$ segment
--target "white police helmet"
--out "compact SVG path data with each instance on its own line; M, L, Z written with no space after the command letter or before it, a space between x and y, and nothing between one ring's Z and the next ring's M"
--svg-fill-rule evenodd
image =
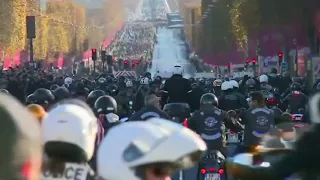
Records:
M223 91L231 89L233 89L233 85L228 81L224 81L226 82L223 82L221 86L221 90Z
M64 84L68 85L72 84L73 80L71 77L66 77L64 80Z
M133 122L126 122L114 127L108 131L108 135L104 138L97 152L97 172L99 176L105 179L129 180L138 180L143 179L135 171L135 167L140 167L144 165L149 165L156 164L160 162L175 165L180 169L188 168L198 163L207 149L206 145L202 139L195 133L187 128L170 121L165 120L158 118L154 118L143 122L139 121ZM121 173L119 173L118 169L121 169Z
M72 144L77 146L85 152L87 156L87 160L89 160L93 157L96 136L98 131L98 127L97 120L88 110L78 105L70 104L63 104L56 107L49 112L42 122L42 130L43 144L46 144L48 142L63 142Z
M130 80L129 79L126 83L126 87L132 87L133 85L132 81Z
M141 85L148 85L150 83L150 79L147 77L145 77L141 79L140 82Z
M234 88L239 88L239 85L237 81L236 80L232 80L230 81L229 81Z
M176 65L174 66L174 70L173 74L177 74L182 75L183 73L183 69L181 65Z
M268 81L268 76L263 74L263 76L262 74L259 78L260 83L267 83Z

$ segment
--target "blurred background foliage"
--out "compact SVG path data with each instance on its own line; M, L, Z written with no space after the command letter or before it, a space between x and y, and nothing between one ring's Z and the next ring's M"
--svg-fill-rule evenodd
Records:
M108 0L103 2L104 5L92 9L88 9L83 5L70 0L56 1L58 0L48 0L45 9L40 9L39 0L0 0L0 47L6 55L12 56L16 53L27 49L28 45L26 37L26 15L36 16L36 38L34 41L34 49L35 59L49 59L54 57L61 53L75 56L80 55L87 50L91 48L98 48L106 38L110 38L110 33L113 33L127 19L123 2L126 0Z

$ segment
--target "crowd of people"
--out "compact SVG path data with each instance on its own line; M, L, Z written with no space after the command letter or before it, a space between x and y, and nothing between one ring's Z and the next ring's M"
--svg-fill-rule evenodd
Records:
M142 79L141 86L139 81L130 81L121 76L118 81L111 76L102 74L92 80L71 76L58 76L52 73L19 67L3 72L1 77L3 84L0 94L1 101L0 106L0 115L3 123L1 140L2 160L0 171L0 178L5 179L119 179L153 179L162 178L166 179L171 176L174 171L180 168L185 168L195 165L206 150L206 145L195 133L181 126L177 126L172 122L159 118L151 119L145 122L132 122L120 123L123 116L129 117L133 113L129 107L125 110L126 106L131 104L126 101L129 96L136 96L135 102L147 98L146 104L154 105L158 99L155 95L147 96L149 92L150 74L147 79ZM164 149L174 148L174 154L166 156ZM192 162L185 162L180 157L192 157ZM143 107L144 102L140 107L134 107L137 111ZM158 86L162 81L156 81ZM137 95L131 93L137 90Z
M139 79L128 79L121 76L117 79L111 75L101 74L87 79L73 75L58 75L50 72L20 67L1 72L0 109L2 139L1 137L2 162L0 170L0 177L4 179L20 179L17 177L27 177L27 179L60 179L93 179L99 177L103 179L140 179L151 180L159 178L168 179L175 170L196 165L202 158L207 150L220 150L223 155L227 156L225 140L225 129L212 127L224 124L226 129L230 129L236 132L244 131L246 137L243 145L236 153L245 152L252 146L258 144L260 138L251 133L256 127L255 123L259 123L259 131L268 132L268 128L272 125L289 120L284 115L297 112L302 108L306 109L303 122L310 123L319 113L308 114L306 107L308 100L308 95L315 93L306 89L303 78L293 78L278 76L276 72L258 77L245 77L238 81L227 79L183 79L183 69L176 64L172 77L165 81L159 76L152 78L150 73L146 73ZM269 177L289 175L301 160L295 154L289 157L298 161L280 171L274 169L266 169L264 176ZM266 104L264 90L274 94L281 92L281 106ZM243 121L231 119L229 111L242 109L239 115ZM309 158L305 153L310 151L304 145L310 143L310 138L302 142L305 147L299 150L302 157ZM320 97L316 95L316 100L312 100L312 112L318 112L318 104ZM218 133L223 134L218 138L214 139L206 138ZM257 117L264 117L263 124L255 121ZM315 87L315 92L320 90L318 83ZM185 127L176 123L182 123Z
M239 79L221 78L183 78L184 71L180 65L175 65L171 77L165 80L162 76L151 77L151 73L145 72L138 78L129 79L123 76L116 77L110 74L98 73L83 77L75 72L64 74L21 66L0 72L0 88L1 146L0 179L16 180L20 179L41 180L63 179L88 180L169 180L176 171L198 166L197 173L203 164L203 156L218 151L225 157L247 152L253 147L260 144L263 135L267 134L271 128L281 123L291 122L292 115L303 109L303 118L300 122L314 125L314 127L299 140L289 138L289 142L297 144L289 154L265 167L257 167L253 165L244 165L239 162L227 161L226 172L242 179L258 179L263 180L284 179L302 169L313 170L318 168L317 162L319 128L320 108L320 83L316 82L311 90L302 77L291 78L288 74L279 75L275 69L268 74L255 77L246 76ZM152 56L153 45L157 43L156 28L153 24L144 23L128 23L117 35L108 50L114 57L126 60L140 59L144 55ZM233 153L228 152L227 143L227 131L244 134L245 139ZM191 60L199 71L210 70L194 56ZM293 132L293 128L281 129L281 133ZM198 179L198 174L194 174L191 179ZM274 101L267 101L271 96ZM240 167L241 173L236 169Z
M156 33L154 25L151 23L146 22L142 23L136 23L132 22L132 23L128 22L125 26L121 35L120 34L117 40L116 38L114 45L111 47L112 55L119 58L133 60L140 59L141 57L148 56L148 57L145 58L151 58L150 55L151 56L156 39Z

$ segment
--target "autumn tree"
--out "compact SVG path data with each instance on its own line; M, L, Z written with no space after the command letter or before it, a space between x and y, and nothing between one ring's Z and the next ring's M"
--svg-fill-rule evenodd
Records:
M66 8L65 4L70 2L69 1L65 1L57 2L51 1L47 3L46 12L49 18L49 32L50 36L48 37L49 47L49 52L53 53L60 52L68 52L69 48L69 39L67 30L65 24L60 22L66 21L64 19L64 18L67 14Z
M115 1L111 0L104 1L104 4L99 9L95 9L91 11L86 9L81 5L71 0L55 1L57 0L48 0L46 4L46 10L44 11L39 8L38 0L0 0L0 40L1 48L5 48L7 55L11 55L14 53L28 48L26 36L26 15L36 16L36 38L34 41L34 51L35 59L45 59L48 57L56 57L56 55L60 53L76 55L80 55L90 47L98 47L108 35L116 30L126 19L126 15L123 3L128 1L122 0Z
M230 48L232 44L233 40L233 38L231 28L231 23L229 11L230 9L230 0L223 0L221 1L217 1L212 8L211 13L208 20L203 21L209 24L210 24L208 28L210 29L210 32L208 32L210 41L208 45L206 46L212 51L219 52L224 51Z
M25 20L26 22L27 8L26 3L25 1L17 0L13 0L10 5L11 5L11 14L10 23L9 23L5 26L9 26L10 30L10 35L7 47L6 49L9 54L12 54L21 50L25 48L26 38L26 25Z
M232 31L236 39L237 44L239 49L240 49L244 52L246 57L248 57L248 40L250 33L256 33L258 30L261 24L260 15L260 5L258 0L235 0L232 4L230 10L230 16L232 24Z
M1 0L0 3L0 36L1 50L2 48L6 49L9 46L11 34L10 26L11 22L12 15L11 12L13 8L11 0Z
M47 56L49 52L49 30L50 32L49 23L49 18L47 17L37 17L36 20L36 37L34 41L34 55L35 59L46 59Z
M87 34L87 29L85 28L86 24L86 12L84 7L78 4L74 3L73 4L73 8L74 24L76 24L75 28L73 29L74 41L76 51L76 55L85 51L83 44L84 46L85 41L87 38L88 32Z

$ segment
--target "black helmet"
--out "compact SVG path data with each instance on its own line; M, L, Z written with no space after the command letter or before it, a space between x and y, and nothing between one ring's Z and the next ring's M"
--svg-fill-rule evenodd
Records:
M292 79L292 83L296 83L301 84L303 83L303 78L299 77L293 77Z
M145 72L143 76L144 77L149 77L147 78L151 79L151 75L152 76L150 72Z
M197 83L192 83L191 86L192 89L197 89L199 86L199 84Z
M256 86L256 81L253 79L251 78L247 80L246 83L247 88L255 88Z
M97 99L102 96L106 95L106 93L102 90L93 90L95 91L91 91L87 97L87 103L90 107L94 107L94 105Z
M202 95L200 100L200 104L202 105L206 105L208 104L216 106L218 106L218 99L214 94L210 93L205 93L207 94Z
M87 96L88 93L85 85L83 82L77 82L75 86L75 95L78 96Z
M50 90L53 91L57 89L58 88L60 87L56 84L50 86Z
M301 85L298 83L295 82L291 84L290 89L292 91L301 91Z
M27 96L25 101L26 105L33 104L35 103L35 96L32 94L31 94Z
M0 92L7 94L9 94L9 91L5 89L0 89Z
M116 100L113 97L105 95L100 97L95 101L94 107L95 111L97 114L101 114L116 113L117 111L117 104Z
M192 83L194 83L196 81L195 78L191 77L190 79L189 77L189 82Z
M35 97L35 103L41 105L45 107L43 108L47 108L47 106L55 100L55 98L53 94L50 90L44 88L40 88L36 90L33 94Z
M118 93L118 86L113 84L114 85L108 86L107 90L108 88L108 91L109 95L114 96L116 96Z
M54 90L53 91L54 97L55 95L55 100L58 101L65 99L68 99L70 95L69 90L65 87L59 87Z

